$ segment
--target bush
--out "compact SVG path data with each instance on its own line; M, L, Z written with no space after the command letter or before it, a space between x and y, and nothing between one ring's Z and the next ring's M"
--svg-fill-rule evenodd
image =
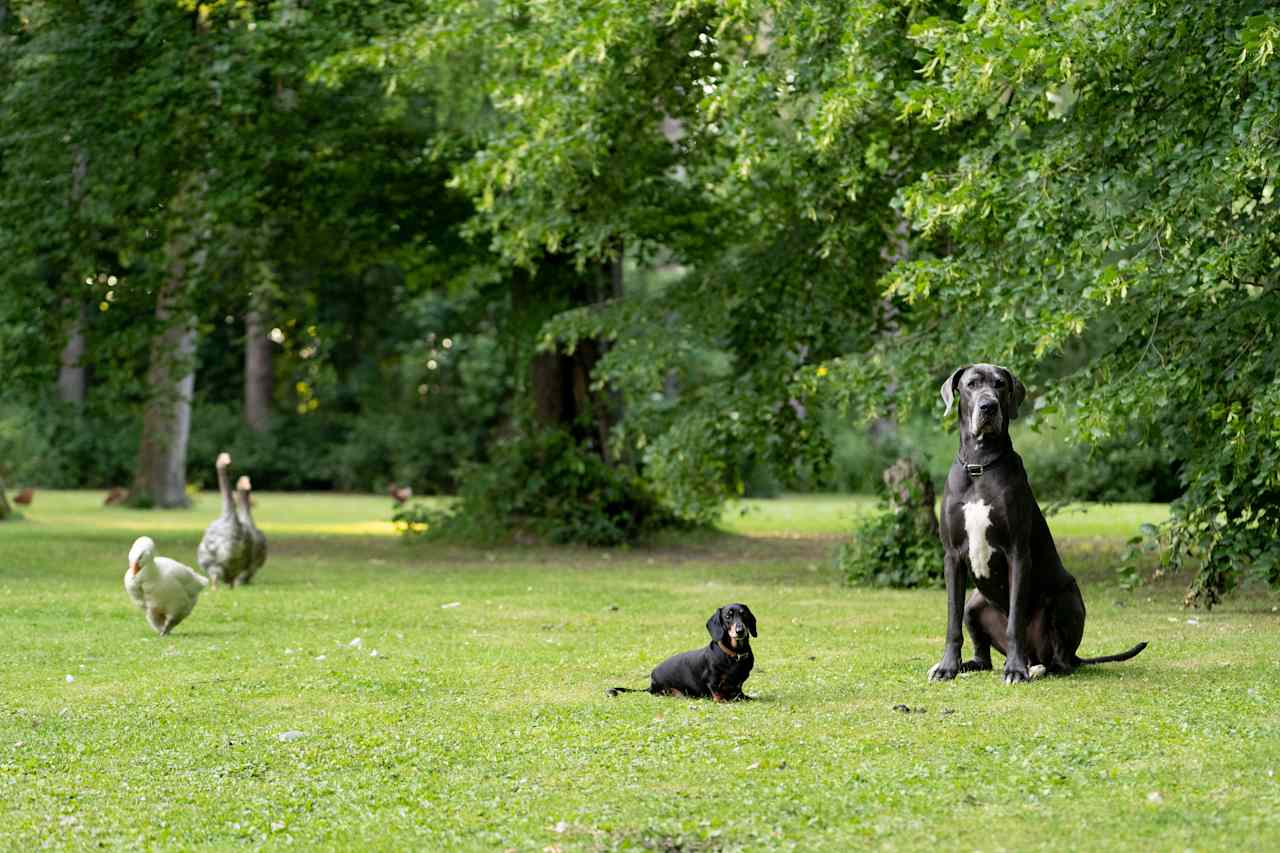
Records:
M106 487L127 483L137 452L139 429L137 421L126 412L104 407L87 407L80 409L51 399L24 402L10 401L0 408L0 474L9 477L13 483L51 488Z
M1166 448L1152 446L1133 434L1092 445L1069 444L1056 424L1050 422L1037 430L1022 429L1014 434L1015 447L1024 458L1036 497L1045 500L1069 500L1111 502L1171 502L1183 492L1179 479L1180 463L1170 459Z
M944 578L943 552L934 517L934 492L927 471L904 459L884 474L886 480L892 479L890 493L882 498L878 513L861 521L855 528L851 539L837 550L836 563L850 584L888 586L902 588L940 585Z
M943 583L943 550L939 539L932 535L925 536L911 520L909 512L892 510L883 505L881 511L859 523L854 529L851 540L841 545L836 556L836 565L851 585L891 586L896 588L935 587Z
M628 469L611 467L593 453L578 446L569 434L555 429L518 439L498 448L490 465L466 465L460 477L459 501L447 511L419 503L400 509L393 518L406 535L473 541L492 541L516 534L530 535L558 544L610 546L633 542L660 529L684 524L662 506L640 477Z

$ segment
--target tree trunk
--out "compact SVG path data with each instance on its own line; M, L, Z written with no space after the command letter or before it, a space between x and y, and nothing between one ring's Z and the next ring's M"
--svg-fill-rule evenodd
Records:
M7 499L5 492L5 485L2 479L0 479L0 521L7 519L12 513L12 508Z
M545 428L558 428L570 432L579 443L589 447L608 463L614 463L608 445L609 434L617 419L617 403L607 391L590 388L593 369L607 350L601 340L579 339L572 354L560 350L534 353L530 361L529 388L535 424ZM566 284L570 303L557 309L590 305L622 293L621 258L584 275L575 271L569 258L550 258L542 266L539 280L533 280L524 271L517 271L513 291L513 308L530 321L530 337L555 310L547 311L547 291L557 283Z
M261 309L261 300L254 295L251 307L245 317L245 346L243 418L250 430L256 433L263 433L268 431L273 398L274 384L272 343L269 337L264 313Z
M194 384L196 338L195 319L188 314L183 297L188 286L189 267L199 268L204 253L188 251L192 235L183 233L169 237L167 278L157 297L156 316L158 331L152 342L147 376L149 397L144 411L142 436L131 499L134 503L165 508L187 507L185 466Z
M86 374L83 362L86 349L85 335L89 319L88 305L82 298L76 307L73 297L67 297L65 305L77 309L68 332L66 343L61 353L57 383L57 392L59 399L78 408L83 406L86 395ZM81 217L88 167L88 155L81 146L75 146L71 173L71 190L69 204L77 234L75 239L86 243ZM61 279L79 277L64 270Z
M86 373L83 360L86 349L85 340L85 330L88 320L88 306L82 302L68 332L66 344L60 356L60 364L57 382L57 392L60 400L81 407L86 398Z

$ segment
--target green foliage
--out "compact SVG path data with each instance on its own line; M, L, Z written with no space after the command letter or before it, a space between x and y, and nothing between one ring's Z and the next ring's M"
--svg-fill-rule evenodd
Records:
M835 557L836 567L851 584L885 586L900 588L939 587L943 580L943 548L935 535L928 535L912 522L909 513L893 510L884 505L880 512L862 521L854 528L850 541L841 544Z
M0 50L0 370L30 388L50 382L70 319L90 304L90 371L119 418L137 410L157 288L177 260L191 261L184 309L200 319L202 400L228 405L239 395L229 324L243 314L249 292L266 296L282 331L279 409L316 405L320 420L280 417L279 438L245 453L291 483L308 463L324 482L363 487L384 478L447 486L454 462L483 458L498 425L523 409L486 393L527 393L527 361L534 351L600 350L587 388L623 413L598 439L679 517L706 521L752 477L817 484L832 449L821 420L832 406L863 424L935 411L937 382L960 363L997 360L1016 370L1075 440L1027 450L1046 459L1037 487L1045 496L1156 497L1181 492L1167 541L1203 566L1191 598L1209 605L1247 578L1276 580L1280 550L1280 368L1276 363L1280 148L1280 18L1264 0L979 3L786 0L498 3L464 0L429 3L7 2ZM452 376L438 398L421 366L429 351L423 295L462 299L470 314L453 327L486 334L494 357L471 353L483 377ZM69 470L116 478L127 442L86 432ZM837 438L840 483L865 482L881 451ZM209 414L207 433L230 441L231 410ZM170 257L182 237L199 236L196 257ZM600 273L626 267L620 294ZM308 443L291 459L288 430ZM92 468L99 448L115 460Z
M585 449L565 431L547 430L500 445L489 464L465 466L460 473L459 501L444 511L429 505L411 505L397 511L393 519L406 535L469 541L497 541L513 535L528 535L554 543L608 546L632 543L663 528L686 526L657 500L643 480L627 469L608 465L597 455Z
M1087 444L1080 443L1077 435L1049 420L1048 425L1016 430L1015 447L1024 459L1035 495L1042 500L1106 502L1171 502L1183 493L1178 477L1180 462L1170 458L1167 448L1147 444L1133 431Z
M920 75L898 94L902 122L946 139L946 165L905 181L893 202L912 225L910 257L883 277L884 291L902 307L907 334L887 339L867 357L832 363L841 396L866 412L892 384L916 407L932 406L938 381L957 365L979 360L1005 363L1030 382L1032 395L1060 410L1083 446L1131 445L1182 465L1171 542L1203 557L1191 600L1210 606L1247 575L1270 577L1280 538L1280 488L1276 481L1280 374L1273 355L1280 314L1274 286L1280 211L1274 191L1280 154L1280 63L1274 55L1275 14L1263 2L1123 2L980 4L939 10L909 27Z
M905 457L913 459L927 472L934 482L943 482L955 453L956 439L954 433L947 430L943 421L933 417L916 417L903 423L880 421L868 426L847 423L829 415L825 426L832 434L832 453L828 487L833 490L868 495L880 493L883 489L882 473L898 459Z

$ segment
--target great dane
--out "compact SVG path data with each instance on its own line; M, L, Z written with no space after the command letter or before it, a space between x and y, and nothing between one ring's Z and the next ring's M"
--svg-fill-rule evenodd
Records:
M1034 497L1020 456L1013 449L1008 430L1027 394L1022 383L1006 368L989 364L973 364L956 369L940 388L948 416L958 396L960 445L945 486L939 531L944 546L948 617L943 657L929 672L930 681L950 680L960 672L992 670L991 646L1005 655L1004 679L1007 684L1024 682L1044 674L1068 674L1080 665L1128 660L1146 648L1145 641L1120 654L1084 659L1077 656L1085 621L1085 606L1076 580L1065 570L1044 517ZM961 663L962 619L974 646L973 658ZM965 601L966 577L971 573L977 590Z

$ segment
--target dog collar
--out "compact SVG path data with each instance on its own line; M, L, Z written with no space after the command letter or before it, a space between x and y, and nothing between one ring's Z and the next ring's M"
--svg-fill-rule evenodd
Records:
M978 479L982 477L985 472L999 465L1005 458L1006 454L1003 453L991 462L984 465L983 464L967 463L957 455L956 462L964 467L971 479Z
M717 641L717 644L722 652L732 659L736 660L751 653L749 650L742 652L734 652L721 641Z

